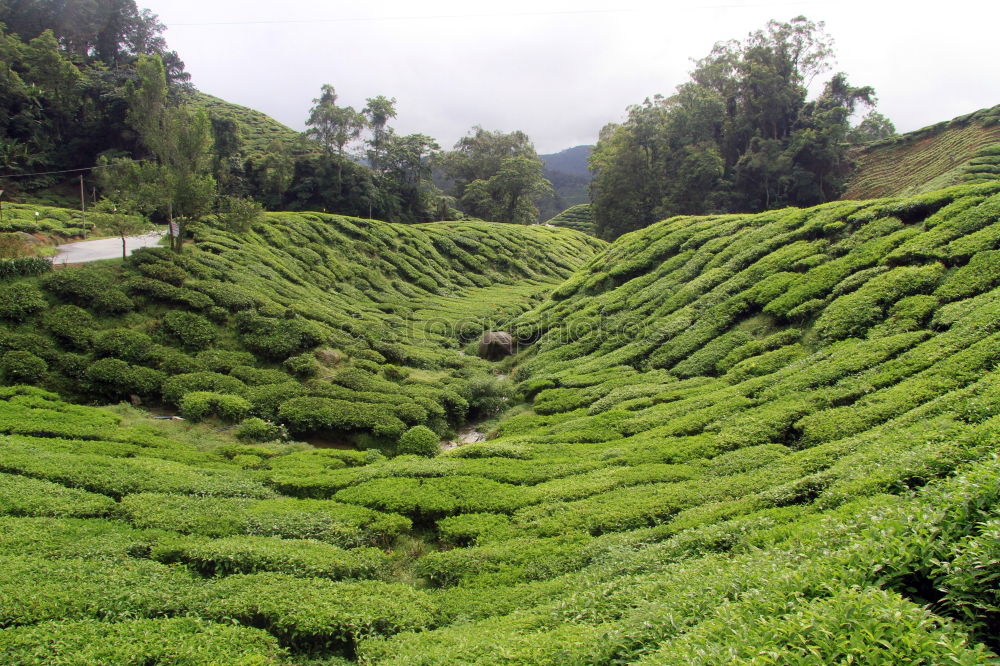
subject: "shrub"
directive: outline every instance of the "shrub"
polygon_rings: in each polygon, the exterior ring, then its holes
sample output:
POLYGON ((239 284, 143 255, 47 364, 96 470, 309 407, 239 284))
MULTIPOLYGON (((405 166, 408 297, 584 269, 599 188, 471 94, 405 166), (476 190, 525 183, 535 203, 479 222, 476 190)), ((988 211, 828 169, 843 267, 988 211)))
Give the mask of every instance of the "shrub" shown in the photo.
POLYGON ((344 547, 383 543, 411 527, 410 521, 402 516, 384 513, 358 506, 325 500, 281 498, 256 500, 252 499, 151 493, 124 496, 120 504, 122 515, 137 527, 164 529, 214 538, 239 535, 265 536, 298 539, 313 539, 344 547))
POLYGON ((171 263, 158 261, 154 262, 143 263, 138 266, 138 271, 145 276, 154 279, 176 286, 180 286, 188 277, 186 272, 181 268, 171 263))
POLYGON ((65 486, 53 482, 17 475, 0 473, 0 514, 14 516, 44 516, 85 518, 108 516, 114 511, 116 503, 111 497, 65 486))
POLYGON ((53 267, 52 262, 46 258, 38 257, 19 257, 11 259, 0 260, 0 280, 12 279, 18 277, 30 277, 44 274, 52 271, 53 267))
POLYGON ((254 366, 256 358, 252 354, 247 352, 212 349, 199 352, 196 356, 197 361, 207 370, 211 372, 227 374, 231 372, 234 367, 241 366, 254 366))
POLYGON ((134 310, 134 302, 122 291, 116 288, 112 288, 100 292, 94 296, 91 302, 92 306, 96 310, 103 313, 113 315, 128 312, 134 310))
POLYGON ((286 573, 294 576, 336 579, 353 578, 373 578, 382 574, 388 563, 388 557, 376 548, 364 548, 344 549, 334 545, 311 540, 285 539, 274 537, 239 536, 214 539, 199 537, 176 537, 159 542, 152 550, 151 558, 168 564, 182 562, 204 575, 226 575, 268 571, 286 573))
POLYGON ((318 579, 303 579, 277 573, 239 574, 220 579, 213 584, 211 600, 205 606, 204 613, 207 617, 261 624, 285 643, 306 651, 320 649, 354 647, 360 639, 391 635, 402 631, 416 631, 430 627, 434 623, 436 607, 427 593, 403 584, 373 581, 341 582, 318 579), (307 610, 302 608, 302 599, 310 599, 307 610))
POLYGON ((142 363, 149 360, 154 350, 154 342, 145 334, 134 330, 123 328, 115 328, 98 333, 94 338, 94 352, 99 357, 110 357, 117 358, 130 363, 142 363))
POLYGON ((972 257, 968 264, 952 273, 937 290, 935 294, 943 299, 951 301, 963 299, 989 290, 1000 285, 1000 250, 978 252, 972 257))
POLYGON ((306 394, 306 388, 301 384, 295 381, 287 381, 282 383, 247 387, 242 394, 252 403, 254 415, 273 420, 277 418, 279 408, 282 403, 292 398, 300 397, 306 394))
POLYGON ((0 286, 0 318, 12 321, 21 322, 33 314, 42 310, 48 305, 42 293, 31 284, 16 284, 8 286, 0 286))
POLYGON ((158 361, 157 365, 159 369, 170 375, 186 374, 205 371, 205 367, 200 362, 181 351, 173 348, 163 348, 158 351, 158 361))
POLYGON ((184 394, 180 401, 180 412, 184 418, 193 421, 199 421, 211 416, 215 416, 226 422, 236 422, 245 418, 251 407, 251 403, 243 397, 235 395, 205 391, 195 391, 184 394))
POLYGON ((43 315, 43 324, 46 329, 67 345, 80 349, 85 349, 89 348, 95 327, 94 319, 88 312, 74 305, 61 305, 46 311, 43 315))
POLYGON ((464 396, 469 405, 470 415, 482 417, 494 416, 503 410, 514 395, 514 388, 512 383, 508 380, 485 374, 477 374, 469 380, 464 389, 464 396))
POLYGON ((244 344, 250 349, 264 356, 275 359, 284 359, 318 345, 324 340, 323 332, 314 324, 301 319, 281 319, 266 317, 251 311, 244 311, 236 315, 235 322, 244 344))
POLYGON ((214 495, 228 497, 271 497, 275 493, 236 469, 204 469, 175 461, 138 455, 134 457, 122 457, 123 451, 111 451, 119 455, 105 455, 107 447, 100 453, 77 452, 70 444, 70 450, 56 446, 47 447, 35 439, 24 437, 10 437, 6 442, 3 469, 118 498, 137 492, 154 492, 214 495))
POLYGON ((104 358, 96 361, 87 368, 84 375, 92 390, 106 397, 113 399, 125 397, 132 393, 143 395, 150 395, 159 391, 166 375, 159 371, 139 366, 131 366, 124 361, 114 358, 104 358))
POLYGON ((253 308, 257 305, 257 301, 250 293, 239 287, 230 283, 209 280, 189 285, 206 294, 219 306, 231 312, 236 312, 253 308))
POLYGON ((382 366, 381 371, 384 377, 388 380, 396 382, 403 381, 410 375, 410 370, 407 368, 402 368, 398 366, 389 364, 389 365, 382 366))
POLYGON ((264 442, 287 438, 287 433, 284 432, 282 426, 263 419, 254 417, 244 420, 240 425, 236 432, 236 437, 241 441, 264 442))
POLYGON ((403 434, 407 426, 393 414, 389 405, 350 402, 343 400, 313 397, 300 397, 285 401, 279 408, 279 417, 294 433, 307 433, 328 430, 347 432, 369 432, 379 437, 396 438, 403 434))
POLYGON ((195 313, 176 311, 171 311, 164 316, 162 321, 165 329, 182 343, 185 348, 195 350, 201 350, 211 345, 217 337, 217 329, 209 320, 195 313))
POLYGON ((440 451, 440 439, 433 431, 423 425, 419 425, 411 428, 402 435, 397 446, 397 453, 401 455, 411 454, 428 457, 435 457, 440 451))
POLYGON ((312 354, 300 354, 289 358, 284 361, 282 365, 287 372, 295 376, 302 378, 309 378, 314 377, 319 374, 320 368, 320 364, 312 354))
POLYGON ((41 358, 27 351, 8 351, 0 359, 0 372, 7 383, 21 383, 36 384, 43 378, 48 369, 47 363, 41 358))
POLYGON ((112 623, 95 620, 45 622, 35 625, 6 629, 0 637, 0 652, 9 663, 111 664, 252 664, 261 666, 279 663, 284 653, 273 636, 260 629, 216 623, 190 617, 177 618, 133 619, 112 623))
POLYGON ((178 406, 184 394, 194 391, 207 391, 239 395, 243 394, 246 389, 246 385, 236 378, 214 372, 195 372, 172 376, 163 383, 162 390, 162 396, 165 402, 178 406))
MULTIPOLYGON (((82 305, 95 305, 98 298, 103 294, 113 291, 127 299, 124 293, 114 287, 110 275, 93 268, 82 267, 64 269, 44 276, 41 281, 43 288, 63 299, 82 305)), ((110 303, 114 297, 110 297, 106 302, 110 303)))
POLYGON ((236 366, 230 371, 230 375, 242 381, 249 386, 256 386, 270 384, 276 384, 290 381, 290 377, 285 373, 279 370, 268 369, 264 369, 248 366, 236 366))

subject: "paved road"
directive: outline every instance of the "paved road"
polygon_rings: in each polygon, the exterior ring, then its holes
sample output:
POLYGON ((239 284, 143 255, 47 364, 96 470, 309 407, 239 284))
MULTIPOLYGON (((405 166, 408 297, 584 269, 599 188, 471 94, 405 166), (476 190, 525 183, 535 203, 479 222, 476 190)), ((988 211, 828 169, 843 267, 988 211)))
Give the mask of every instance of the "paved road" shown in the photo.
MULTIPOLYGON (((121 238, 107 238, 98 240, 74 242, 57 246, 58 254, 51 258, 54 264, 73 263, 83 263, 106 259, 120 258, 122 254, 122 245, 121 238)), ((146 235, 126 237, 126 251, 129 255, 135 250, 142 247, 157 246, 160 238, 164 235, 164 231, 157 230, 146 235)))

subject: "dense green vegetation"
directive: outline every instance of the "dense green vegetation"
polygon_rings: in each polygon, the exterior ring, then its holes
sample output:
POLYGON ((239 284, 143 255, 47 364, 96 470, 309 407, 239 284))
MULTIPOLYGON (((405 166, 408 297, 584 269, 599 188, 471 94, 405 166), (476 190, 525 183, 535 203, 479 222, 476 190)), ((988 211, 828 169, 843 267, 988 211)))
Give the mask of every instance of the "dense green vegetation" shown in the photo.
POLYGON ((544 164, 527 135, 519 131, 508 133, 492 131, 477 126, 455 144, 454 150, 435 156, 435 162, 439 167, 462 211, 478 219, 526 224, 537 222, 539 213, 536 202, 539 198, 553 195, 552 186, 543 173, 544 164))
POLYGON ((813 208, 663 220, 607 246, 571 230, 467 223, 402 226, 314 214, 270 214, 239 236, 203 222, 183 255, 144 249, 127 262, 4 280, 3 287, 32 293, 3 323, 5 383, 39 385, 0 388, 1 653, 7 663, 299 663, 311 659, 368 663, 701 663, 991 663, 996 661, 1000 392, 1000 299, 1000 185, 985 182, 906 198, 835 202, 813 208), (489 415, 502 388, 486 363, 458 353, 479 331, 507 323, 525 345, 499 367, 517 387, 486 441, 436 453, 427 444, 466 418, 489 415), (119 400, 127 388, 147 400, 174 404, 217 426, 247 416, 239 442, 202 425, 143 421, 131 408, 100 409, 69 400, 119 400), (321 449, 282 441, 281 428, 353 440, 356 449, 321 449))
MULTIPOLYGON (((142 249, 122 264, 63 269, 37 276, 31 271, 14 271, 2 286, 4 307, 0 309, 0 368, 8 380, 40 385, 77 401, 115 401, 131 397, 152 405, 165 404, 190 420, 216 419, 233 424, 248 418, 283 422, 295 436, 325 436, 392 451, 400 437, 414 426, 427 426, 440 438, 478 411, 497 387, 487 386, 480 396, 472 390, 486 378, 484 361, 461 355, 464 344, 528 308, 602 246, 601 242, 569 230, 474 223, 439 223, 410 227, 327 215, 287 213, 263 216, 246 231, 230 232, 217 220, 207 219, 194 230, 195 241, 182 256, 163 249, 142 249)), ((254 430, 269 432, 267 424, 247 425, 246 438, 255 439, 254 430)))
POLYGON ((772 21, 742 41, 718 42, 708 56, 697 61, 690 81, 679 86, 670 97, 659 96, 629 108, 626 122, 604 127, 589 163, 596 174, 590 190, 598 236, 610 239, 673 215, 764 211, 789 205, 808 206, 839 198, 851 168, 847 153, 851 118, 857 108, 875 105, 874 89, 851 86, 843 73, 834 74, 814 99, 808 99, 808 85, 831 68, 833 56, 832 41, 822 26, 799 16, 786 23, 772 21))
POLYGON ((555 226, 568 228, 594 235, 596 230, 595 229, 591 207, 589 204, 578 204, 567 209, 546 221, 545 224, 555 226))
MULTIPOLYGON (((167 50, 162 23, 148 10, 139 10, 134 0, 67 3, 55 0, 7 0, 0 3, 0 182, 8 200, 66 206, 79 205, 81 185, 88 200, 126 190, 130 199, 114 198, 114 207, 148 215, 163 223, 174 214, 180 221, 211 211, 223 212, 233 198, 250 198, 272 210, 313 210, 410 223, 454 218, 452 202, 431 180, 428 158, 439 149, 434 139, 423 134, 397 135, 390 124, 397 114, 394 97, 373 96, 362 111, 337 106, 333 86, 325 85, 311 110, 302 112, 310 129, 302 135, 259 113, 195 91, 177 53, 167 50), (119 171, 131 165, 127 188, 101 177, 111 164, 119 171)), ((520 184, 535 168, 519 162, 504 170, 480 174, 497 203, 483 217, 507 221, 525 221, 526 197, 540 193, 536 183, 520 184)), ((468 208, 484 213, 481 198, 468 208)))
POLYGON ((859 199, 878 197, 914 195, 958 184, 983 182, 1000 178, 1000 106, 982 110, 896 137, 866 145, 853 154, 856 166, 849 179, 842 198, 859 199))

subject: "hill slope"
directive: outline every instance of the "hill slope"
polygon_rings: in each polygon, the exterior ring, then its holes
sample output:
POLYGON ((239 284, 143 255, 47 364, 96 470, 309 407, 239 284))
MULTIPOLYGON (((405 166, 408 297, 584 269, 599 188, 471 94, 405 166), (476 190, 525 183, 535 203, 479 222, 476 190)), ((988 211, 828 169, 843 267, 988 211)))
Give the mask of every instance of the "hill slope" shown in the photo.
POLYGON ((195 90, 191 96, 190 102, 194 108, 205 110, 212 119, 223 119, 236 123, 240 130, 240 135, 243 141, 242 151, 244 159, 252 159, 268 152, 272 143, 276 142, 292 149, 295 145, 300 134, 260 111, 241 106, 195 90))
MULTIPOLYGON (((344 659, 370 664, 718 663, 989 663, 997 659, 1000 467, 995 454, 1000 431, 1000 331, 1000 183, 956 187, 914 198, 848 202, 750 215, 672 218, 617 240, 511 326, 528 345, 512 369, 525 403, 506 413, 488 440, 427 458, 306 449, 278 444, 194 447, 145 428, 117 428, 118 414, 72 405, 31 387, 0 392, 0 496, 4 527, 0 588, 6 593, 0 647, 12 662, 34 653, 104 649, 106 662, 176 644, 214 662, 294 663, 307 658, 344 659)), ((401 300, 373 273, 342 269, 329 253, 309 269, 265 253, 228 264, 223 247, 237 239, 207 230, 192 258, 318 323, 361 313, 358 347, 375 349, 411 318, 400 311, 429 301, 452 313, 473 304, 426 291, 401 300)), ((411 236, 402 228, 364 225, 369 241, 338 220, 327 247, 382 261, 369 244, 403 253, 411 241, 463 233, 447 224, 411 236)), ((276 222, 272 246, 320 251, 299 235, 331 224, 276 222)), ((528 276, 534 265, 527 261, 468 295, 528 276)), ((439 290, 461 275, 433 260, 439 290)), ((431 345, 405 344, 412 357, 437 362, 431 345)), ((356 381, 374 368, 354 366, 356 381)))
POLYGON ((356 440, 391 450, 406 426, 425 425, 444 436, 477 406, 467 386, 483 373, 485 362, 462 356, 460 346, 494 324, 524 310, 603 246, 599 240, 568 230, 481 223, 439 223, 405 226, 325 214, 269 214, 244 232, 231 233, 203 223, 192 246, 180 257, 164 249, 139 250, 126 263, 59 270, 39 277, 23 277, 4 288, 0 349, 22 359, 16 376, 81 401, 115 401, 133 396, 153 405, 164 404, 193 419, 215 415, 234 422, 249 414, 270 419, 281 417, 297 436, 322 434, 340 440, 356 440))
POLYGON ((544 224, 572 229, 593 235, 595 234, 595 228, 590 204, 579 204, 570 207, 544 222, 544 224))
POLYGON ((865 146, 854 155, 857 166, 841 199, 863 199, 888 196, 903 196, 917 194, 963 183, 981 182, 1000 178, 1000 105, 940 123, 890 139, 865 146))

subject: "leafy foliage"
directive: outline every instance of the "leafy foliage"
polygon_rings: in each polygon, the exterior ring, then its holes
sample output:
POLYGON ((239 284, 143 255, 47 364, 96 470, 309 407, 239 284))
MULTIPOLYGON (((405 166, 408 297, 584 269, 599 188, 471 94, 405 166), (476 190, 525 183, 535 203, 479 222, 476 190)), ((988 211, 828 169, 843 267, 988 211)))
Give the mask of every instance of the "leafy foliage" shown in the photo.
POLYGON ((609 239, 672 215, 756 211, 783 207, 812 205, 835 199, 842 193, 849 165, 845 147, 850 117, 858 105, 874 105, 874 90, 851 86, 843 73, 834 74, 816 99, 807 101, 807 86, 815 77, 829 70, 833 43, 818 24, 799 16, 786 23, 772 21, 742 42, 718 42, 708 56, 698 61, 690 82, 678 86, 674 96, 658 97, 630 108, 627 122, 605 126, 590 160, 591 167, 596 173, 592 188, 592 207, 598 235, 609 239))
MULTIPOLYGON (((987 182, 905 199, 831 203, 811 209, 664 220, 605 247, 573 231, 485 224, 397 226, 326 216, 269 215, 238 239, 208 224, 183 256, 144 250, 120 268, 99 270, 111 287, 162 260, 183 271, 182 287, 232 304, 211 348, 190 355, 157 323, 181 307, 141 293, 126 316, 104 315, 85 299, 48 308, 2 330, 3 352, 25 351, 48 364, 46 383, 79 365, 108 370, 108 378, 187 365, 162 383, 158 396, 182 404, 228 399, 260 415, 240 427, 269 440, 281 415, 309 428, 317 421, 331 449, 277 441, 216 444, 223 434, 191 424, 121 425, 122 411, 74 405, 39 387, 0 387, 0 508, 4 648, 16 659, 54 660, 66 644, 92 659, 159 658, 166 640, 185 658, 196 643, 209 661, 413 663, 699 663, 816 662, 981 664, 996 661, 1000 398, 999 284, 991 236, 999 187, 987 182), (314 376, 299 382, 282 359, 247 352, 242 339, 253 326, 275 336, 314 331, 314 376), (499 375, 460 349, 485 328, 510 330, 523 344, 499 375), (487 440, 426 456, 394 455, 415 439, 434 445, 476 414, 487 440), (48 335, 90 325, 96 335, 71 347, 48 335)), ((48 301, 79 298, 67 290, 45 289, 48 301)))

